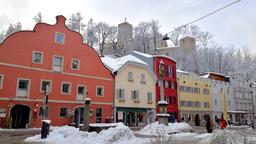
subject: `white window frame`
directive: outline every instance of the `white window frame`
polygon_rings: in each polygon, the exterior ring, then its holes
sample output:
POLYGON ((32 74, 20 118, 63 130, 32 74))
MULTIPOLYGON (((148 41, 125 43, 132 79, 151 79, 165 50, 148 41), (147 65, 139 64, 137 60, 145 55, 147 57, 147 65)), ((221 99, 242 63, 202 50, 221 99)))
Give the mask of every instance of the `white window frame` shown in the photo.
POLYGON ((71 95, 71 92, 72 86, 71 82, 62 82, 61 85, 61 94, 66 95, 71 95), (70 85, 69 90, 69 92, 68 93, 64 92, 63 91, 63 84, 69 84, 70 85))
POLYGON ((71 61, 71 69, 74 70, 80 70, 80 60, 72 58, 71 61), (77 69, 73 68, 73 61, 78 61, 78 68, 77 69))
POLYGON ((30 90, 31 80, 26 78, 17 78, 16 91, 16 97, 19 98, 29 98, 30 92, 30 90), (19 81, 22 80, 26 80, 30 82, 28 84, 27 97, 21 97, 17 95, 17 91, 19 91, 19 81))
POLYGON ((141 82, 142 84, 146 84, 146 75, 145 74, 141 74, 141 82))
POLYGON ((77 85, 77 89, 76 98, 78 100, 84 100, 86 98, 87 94, 87 86, 85 85, 79 85, 81 84, 77 85), (83 99, 78 99, 78 94, 79 96, 78 89, 80 87, 84 87, 84 90, 83 99))
POLYGON ((131 99, 136 101, 136 100, 139 100, 139 91, 138 90, 133 90, 131 91, 131 99), (133 96, 135 96, 134 98, 133 96), (132 95, 135 94, 135 95, 132 95), (134 93, 135 92, 135 93, 134 93))
POLYGON ((128 72, 128 81, 133 82, 134 78, 133 80, 133 72, 128 72))
POLYGON ((96 96, 99 97, 104 97, 104 86, 96 86, 96 96), (98 95, 98 88, 102 88, 102 95, 98 95))
POLYGON ((148 102, 152 102, 153 100, 153 96, 152 92, 148 92, 147 95, 148 95, 147 100, 148 102), (151 97, 151 100, 148 98, 151 97))
POLYGON ((3 89, 4 77, 3 73, 2 75, 1 73, 0 76, 2 77, 0 83, 0 89, 3 89))
POLYGON ((173 77, 173 70, 171 65, 168 65, 168 77, 173 77))
POLYGON ((43 62, 43 55, 44 57, 43 52, 37 51, 33 51, 32 56, 32 63, 37 64, 42 64, 43 62), (39 63, 35 62, 34 59, 34 54, 36 53, 40 53, 41 55, 41 62, 39 63))
POLYGON ((125 98, 125 89, 123 89, 119 88, 121 89, 116 89, 116 99, 120 100, 124 100, 125 98))
POLYGON ((50 82, 49 91, 50 94, 51 92, 52 84, 52 80, 42 79, 41 78, 40 85, 40 92, 43 93, 45 92, 42 90, 43 81, 45 81, 50 82))
POLYGON ((52 70, 55 72, 63 72, 64 66, 64 57, 62 56, 57 55, 53 55, 52 62, 52 70), (54 65, 54 58, 57 57, 62 58, 61 67, 60 71, 54 70, 54 67, 58 67, 54 65))
POLYGON ((55 32, 55 43, 63 45, 65 44, 65 34, 60 32, 55 32), (59 34, 63 35, 63 43, 61 43, 57 42, 57 34, 59 34))

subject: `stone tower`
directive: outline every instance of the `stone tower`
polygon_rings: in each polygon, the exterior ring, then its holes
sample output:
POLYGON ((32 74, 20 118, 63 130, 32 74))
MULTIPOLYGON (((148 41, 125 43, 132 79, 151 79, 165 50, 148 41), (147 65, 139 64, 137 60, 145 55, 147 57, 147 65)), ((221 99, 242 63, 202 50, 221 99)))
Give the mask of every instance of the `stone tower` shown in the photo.
POLYGON ((117 45, 117 49, 116 53, 123 55, 124 54, 130 52, 128 51, 132 51, 132 47, 133 31, 133 27, 130 23, 126 22, 126 17, 125 20, 123 23, 118 24, 118 30, 117 45))

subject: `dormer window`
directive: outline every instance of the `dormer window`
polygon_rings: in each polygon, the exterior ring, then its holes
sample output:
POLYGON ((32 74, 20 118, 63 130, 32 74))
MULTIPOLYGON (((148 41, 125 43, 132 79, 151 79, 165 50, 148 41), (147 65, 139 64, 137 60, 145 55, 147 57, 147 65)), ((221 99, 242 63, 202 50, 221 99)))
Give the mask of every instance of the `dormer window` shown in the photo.
POLYGON ((55 35, 55 42, 59 44, 62 44, 63 46, 65 39, 65 35, 62 33, 56 32, 55 35))

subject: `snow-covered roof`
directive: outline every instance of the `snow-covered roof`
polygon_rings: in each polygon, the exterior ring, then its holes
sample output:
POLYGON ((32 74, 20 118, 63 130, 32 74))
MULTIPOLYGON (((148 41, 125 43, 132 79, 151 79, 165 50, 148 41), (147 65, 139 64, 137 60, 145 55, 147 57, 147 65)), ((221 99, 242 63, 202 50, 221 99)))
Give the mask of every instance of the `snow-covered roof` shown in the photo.
POLYGON ((136 51, 131 51, 134 53, 142 56, 148 58, 161 57, 169 59, 176 62, 176 60, 170 57, 171 56, 161 55, 152 55, 140 52, 136 51))
POLYGON ((214 72, 206 72, 202 75, 211 74, 213 74, 222 76, 226 76, 225 75, 220 73, 214 72))
POLYGON ((181 48, 179 46, 176 46, 172 47, 164 47, 156 48, 156 50, 161 50, 174 49, 181 48))
POLYGON ((51 120, 42 120, 42 122, 44 122, 48 124, 52 123, 51 122, 51 120))
POLYGON ((209 74, 201 75, 201 77, 205 78, 209 78, 210 74, 208 73, 209 74))
POLYGON ((144 53, 137 51, 132 51, 135 53, 143 56, 148 58, 152 58, 152 55, 144 53))
POLYGON ((164 100, 160 100, 162 101, 158 101, 158 104, 166 104, 167 106, 168 102, 164 100))
POLYGON ((193 74, 193 73, 185 71, 184 71, 177 69, 176 71, 177 73, 188 74, 193 74))
POLYGON ((112 70, 112 72, 118 71, 122 66, 129 62, 132 62, 144 65, 148 65, 148 64, 134 56, 130 54, 127 55, 119 58, 116 58, 116 59, 109 56, 107 56, 101 57, 102 62, 108 67, 112 70))

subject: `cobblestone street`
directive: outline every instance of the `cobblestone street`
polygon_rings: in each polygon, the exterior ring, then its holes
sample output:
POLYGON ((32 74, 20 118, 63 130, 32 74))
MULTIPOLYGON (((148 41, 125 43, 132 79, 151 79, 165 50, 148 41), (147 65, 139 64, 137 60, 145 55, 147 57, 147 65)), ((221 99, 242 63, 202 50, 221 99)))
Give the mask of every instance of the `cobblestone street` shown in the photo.
MULTIPOLYGON (((0 130, 0 144, 29 144, 25 142, 23 141, 28 137, 33 136, 37 134, 40 134, 40 130, 38 129, 21 129, 19 130, 0 130)), ((37 143, 35 144, 40 144, 41 143, 37 143)), ((32 143, 34 144, 36 143, 32 143)))

